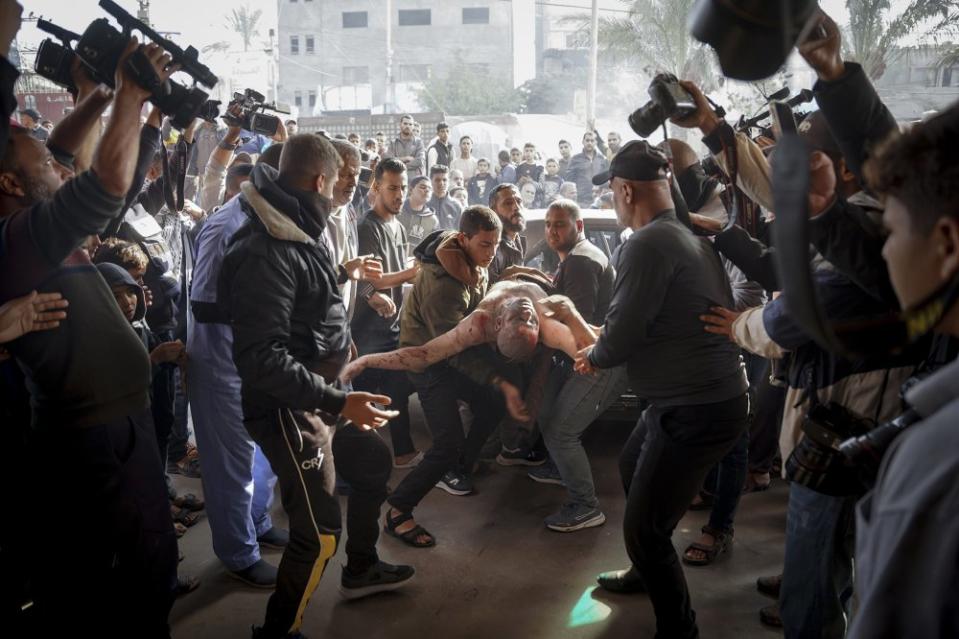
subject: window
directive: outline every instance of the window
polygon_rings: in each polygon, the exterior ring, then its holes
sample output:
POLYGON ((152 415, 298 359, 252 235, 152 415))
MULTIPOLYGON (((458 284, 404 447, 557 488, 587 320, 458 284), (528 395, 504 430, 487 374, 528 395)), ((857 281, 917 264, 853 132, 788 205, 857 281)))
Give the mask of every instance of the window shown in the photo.
POLYGON ((368 13, 365 11, 358 11, 354 12, 342 12, 342 18, 343 28, 366 28, 368 25, 368 13))
POLYGON ((306 54, 311 55, 314 53, 314 36, 305 36, 305 42, 306 54))
POLYGON ((399 10, 398 22, 399 26, 426 26, 431 24, 431 9, 418 9, 416 10, 399 10))
POLYGON ((369 84, 369 66, 345 66, 343 69, 343 84, 348 85, 369 84))
POLYGON ((489 8, 485 7, 481 8, 462 8, 462 22, 464 25, 469 24, 489 24, 489 8))
POLYGON ((427 81, 431 76, 431 65, 425 64, 420 65, 400 65, 398 82, 412 82, 421 83, 427 81))
POLYGON ((295 106, 300 107, 302 106, 302 92, 300 91, 294 91, 294 102, 295 106))
POLYGON ((310 108, 311 108, 315 107, 316 103, 316 93, 313 89, 308 92, 308 103, 310 108))
POLYGON ((299 55, 299 36, 290 36, 290 51, 291 55, 299 55))

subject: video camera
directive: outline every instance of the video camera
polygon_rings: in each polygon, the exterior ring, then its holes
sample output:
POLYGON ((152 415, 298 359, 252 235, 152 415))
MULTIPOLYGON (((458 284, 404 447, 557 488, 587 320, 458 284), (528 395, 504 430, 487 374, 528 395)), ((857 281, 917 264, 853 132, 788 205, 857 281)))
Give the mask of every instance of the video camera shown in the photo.
POLYGON ((80 39, 80 35, 58 26, 40 17, 37 22, 37 28, 51 34, 61 42, 48 38, 40 43, 35 60, 34 70, 40 75, 64 87, 71 93, 75 95, 77 90, 72 78, 71 69, 77 53, 71 48, 71 43, 80 39))
POLYGON ((674 116, 682 118, 695 113, 697 107, 693 98, 680 84, 676 76, 668 73, 660 73, 654 77, 648 88, 648 93, 651 99, 644 105, 635 110, 628 118, 629 125, 637 135, 644 138, 650 135, 668 119, 674 116))
MULTIPOLYGON (((745 131, 751 128, 756 127, 764 120, 772 115, 771 110, 767 109, 748 119, 743 116, 741 116, 735 127, 738 131, 745 131)), ((814 93, 808 89, 802 89, 799 94, 782 102, 791 109, 803 104, 810 102, 814 99, 814 93)), ((785 89, 786 95, 778 96, 783 90, 777 92, 769 97, 769 102, 781 100, 784 97, 788 96, 788 88, 785 89)))
POLYGON ((173 126, 183 129, 199 116, 211 122, 216 118, 219 102, 208 100, 208 94, 196 86, 197 82, 211 89, 219 80, 212 71, 198 61, 198 51, 192 46, 184 50, 127 12, 111 0, 100 0, 99 6, 113 16, 122 28, 122 32, 110 24, 106 18, 95 19, 80 36, 45 20, 38 21, 38 27, 58 38, 63 44, 48 39, 41 43, 35 68, 40 75, 75 91, 70 70, 74 56, 78 56, 95 80, 114 89, 116 70, 132 31, 136 30, 164 49, 172 57, 172 62, 194 79, 194 86, 189 88, 172 80, 161 82, 145 55, 138 50, 127 61, 128 69, 133 75, 138 84, 151 91, 150 101, 171 119, 173 126), (72 41, 77 41, 75 49, 69 47, 72 41))
POLYGON ((268 136, 274 136, 282 125, 281 118, 262 112, 267 109, 278 113, 289 114, 290 110, 275 103, 267 104, 263 95, 251 89, 247 89, 242 93, 234 93, 234 97, 228 105, 227 113, 221 118, 232 126, 238 126, 253 133, 268 136), (233 112, 239 110, 238 114, 233 112))

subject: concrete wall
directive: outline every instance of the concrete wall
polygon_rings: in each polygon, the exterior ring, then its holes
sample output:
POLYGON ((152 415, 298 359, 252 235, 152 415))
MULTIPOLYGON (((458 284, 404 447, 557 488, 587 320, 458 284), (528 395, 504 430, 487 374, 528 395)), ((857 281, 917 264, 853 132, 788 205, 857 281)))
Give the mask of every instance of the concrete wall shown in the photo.
MULTIPOLYGON (((317 110, 322 109, 325 95, 328 109, 344 108, 381 110, 387 98, 385 0, 278 0, 279 100, 295 104, 295 91, 302 92, 301 114, 310 115, 309 91, 316 91, 317 110), (343 12, 367 11, 367 26, 363 28, 343 28, 343 12), (344 78, 344 67, 366 67, 369 79, 361 78, 344 78), (299 55, 292 54, 290 37, 299 35, 299 55), (314 37, 314 53, 307 53, 306 38, 314 37)), ((394 0, 391 14, 393 41, 393 73, 397 84, 398 110, 417 110, 408 84, 415 84, 416 72, 428 70, 435 76, 443 77, 458 53, 466 63, 488 65, 488 69, 508 74, 512 81, 520 83, 535 74, 534 0, 516 0, 512 3, 495 0, 394 0), (432 23, 427 26, 398 26, 399 10, 430 9, 432 23), (463 8, 489 8, 489 24, 463 24, 463 8)))

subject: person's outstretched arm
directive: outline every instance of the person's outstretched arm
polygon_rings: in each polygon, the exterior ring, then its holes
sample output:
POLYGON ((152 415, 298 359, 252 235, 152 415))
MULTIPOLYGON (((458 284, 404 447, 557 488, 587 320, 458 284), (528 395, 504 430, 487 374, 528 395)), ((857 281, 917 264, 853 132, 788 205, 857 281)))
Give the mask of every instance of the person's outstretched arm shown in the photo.
POLYGON ((472 313, 459 322, 455 328, 419 346, 404 347, 391 352, 363 355, 346 366, 341 376, 344 381, 352 380, 367 368, 420 372, 431 365, 447 359, 471 347, 484 343, 486 339, 486 325, 490 320, 489 314, 479 310, 472 313))

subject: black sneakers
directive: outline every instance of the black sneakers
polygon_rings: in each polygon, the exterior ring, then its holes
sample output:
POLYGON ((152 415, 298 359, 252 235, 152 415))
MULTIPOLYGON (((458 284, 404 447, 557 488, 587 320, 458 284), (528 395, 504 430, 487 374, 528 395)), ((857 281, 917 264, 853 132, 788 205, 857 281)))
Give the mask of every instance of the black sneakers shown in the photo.
POLYGON ((509 449, 504 446, 496 458, 496 462, 500 465, 505 466, 514 466, 518 465, 527 466, 538 466, 545 463, 547 459, 547 453, 534 449, 526 449, 522 448, 516 449, 509 449))
POLYGON ((339 589, 340 594, 346 599, 350 600, 364 597, 381 592, 391 591, 400 587, 414 576, 415 571, 411 566, 403 565, 393 565, 379 560, 376 564, 360 575, 351 575, 344 566, 342 573, 341 582, 339 589))
POLYGON ((258 588, 271 589, 276 586, 277 576, 277 567, 261 559, 250 566, 242 570, 234 571, 227 571, 231 576, 251 586, 258 588))

